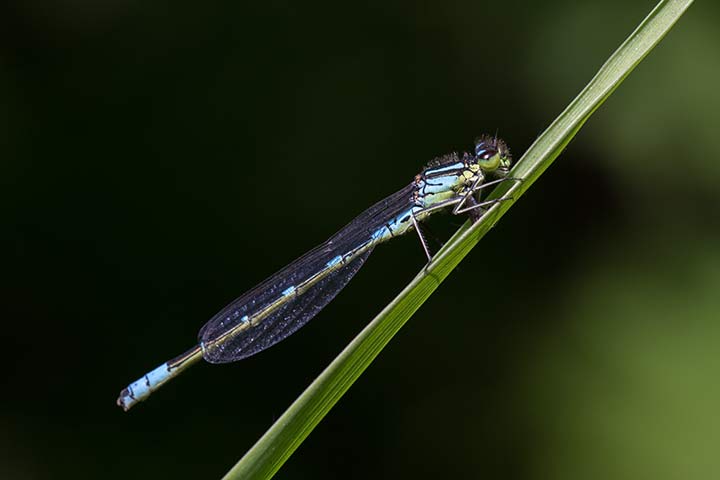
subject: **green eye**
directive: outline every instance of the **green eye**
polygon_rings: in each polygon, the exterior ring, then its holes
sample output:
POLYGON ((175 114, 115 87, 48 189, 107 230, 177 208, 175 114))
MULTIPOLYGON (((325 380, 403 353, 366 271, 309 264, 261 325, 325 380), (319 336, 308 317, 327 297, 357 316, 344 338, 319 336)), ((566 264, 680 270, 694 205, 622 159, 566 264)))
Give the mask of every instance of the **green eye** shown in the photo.
POLYGON ((500 165, 501 160, 500 155, 497 151, 493 155, 489 156, 487 154, 482 156, 478 158, 478 164, 482 170, 487 171, 493 171, 497 169, 500 165))
POLYGON ((511 163, 511 157, 508 148, 502 140, 491 137, 482 137, 476 141, 474 155, 474 159, 478 168, 484 172, 491 173, 495 176, 502 175, 509 171, 511 163))

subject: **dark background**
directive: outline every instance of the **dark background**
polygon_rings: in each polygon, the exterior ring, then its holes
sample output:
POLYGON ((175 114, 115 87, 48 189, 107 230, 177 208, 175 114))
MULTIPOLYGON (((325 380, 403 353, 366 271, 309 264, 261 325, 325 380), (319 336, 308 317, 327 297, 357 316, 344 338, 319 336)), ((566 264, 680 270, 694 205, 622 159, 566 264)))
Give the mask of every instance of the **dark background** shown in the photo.
MULTIPOLYGON (((655 2, 373 2, 358 4, 288 2, 167 4, 117 0, 109 2, 30 1, 3 7, 0 17, 0 208, 3 220, 2 317, 3 363, 0 429, 0 476, 4 479, 87 478, 220 478, 336 354, 422 267, 425 258, 415 238, 402 238, 380 247, 345 291, 301 332, 258 356, 227 366, 199 365, 126 415, 113 404, 119 390, 151 368, 192 346, 201 325, 225 304, 336 231, 372 203, 407 184, 427 160, 449 151, 470 148, 475 135, 499 132, 519 157, 652 8, 655 2)), ((496 478, 501 479, 710 478, 720 469, 720 235, 719 154, 720 7, 714 2, 699 2, 593 117, 555 164, 440 287, 280 471, 279 478, 496 478)), ((444 239, 464 220, 441 215, 430 223, 436 235, 444 239)))

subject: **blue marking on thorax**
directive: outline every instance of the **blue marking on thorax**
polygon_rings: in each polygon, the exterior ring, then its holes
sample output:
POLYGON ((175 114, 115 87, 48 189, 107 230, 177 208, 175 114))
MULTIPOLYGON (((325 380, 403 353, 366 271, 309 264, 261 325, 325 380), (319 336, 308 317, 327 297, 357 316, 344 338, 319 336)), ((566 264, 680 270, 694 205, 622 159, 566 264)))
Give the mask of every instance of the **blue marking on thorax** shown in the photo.
POLYGON ((464 168, 465 166, 463 162, 458 162, 453 164, 445 166, 434 168, 429 168, 424 171, 425 176, 431 176, 435 174, 453 170, 459 170, 464 168))
POLYGON ((422 194, 432 194, 448 192, 465 180, 465 178, 459 175, 446 175, 426 180, 424 185, 420 190, 422 194))
POLYGON ((291 294, 296 290, 295 286, 291 286, 282 292, 283 297, 284 296, 287 296, 291 294))

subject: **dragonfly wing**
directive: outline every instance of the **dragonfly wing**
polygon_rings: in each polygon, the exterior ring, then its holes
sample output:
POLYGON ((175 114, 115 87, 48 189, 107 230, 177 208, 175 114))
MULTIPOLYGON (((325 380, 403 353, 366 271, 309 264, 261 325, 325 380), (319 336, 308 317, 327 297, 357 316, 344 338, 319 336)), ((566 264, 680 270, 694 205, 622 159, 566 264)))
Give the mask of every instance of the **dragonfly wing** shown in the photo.
MULTIPOLYGON (((225 331, 221 323, 210 321, 201 331, 199 336, 205 360, 211 363, 227 363, 237 361, 255 354, 279 342, 292 334, 308 322, 334 298, 347 284, 362 266, 372 251, 372 248, 358 254, 344 266, 330 273, 299 295, 294 295, 283 304, 256 323, 250 321, 248 327, 231 336, 217 341, 225 331)), ((237 309, 232 312, 235 316, 239 315, 237 309)), ((220 312, 218 316, 225 316, 226 312, 220 312)))
POLYGON ((317 246, 229 304, 206 323, 199 333, 198 337, 205 359, 212 363, 224 363, 239 360, 259 352, 285 338, 306 323, 326 305, 344 287, 365 261, 378 240, 376 233, 399 216, 407 214, 415 204, 415 182, 370 207, 321 245, 317 246))

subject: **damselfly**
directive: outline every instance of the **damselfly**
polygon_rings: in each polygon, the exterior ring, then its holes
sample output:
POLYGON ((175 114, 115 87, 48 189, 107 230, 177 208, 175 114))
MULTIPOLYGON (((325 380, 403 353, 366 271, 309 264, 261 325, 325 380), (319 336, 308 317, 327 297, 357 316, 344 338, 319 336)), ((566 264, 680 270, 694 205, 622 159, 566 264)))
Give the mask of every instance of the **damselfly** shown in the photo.
POLYGON ((481 208, 497 201, 479 201, 481 189, 506 180, 511 161, 509 152, 503 141, 492 137, 480 137, 472 153, 453 153, 434 160, 406 187, 373 205, 330 238, 231 303, 205 324, 198 334, 199 343, 189 351, 161 365, 124 389, 117 400, 118 405, 127 410, 144 399, 166 382, 202 358, 211 363, 229 363, 251 356, 286 338, 308 322, 336 296, 362 266, 376 245, 413 230, 417 232, 429 261, 431 257, 418 224, 436 211, 451 210, 453 214, 468 213, 477 218, 481 208))

